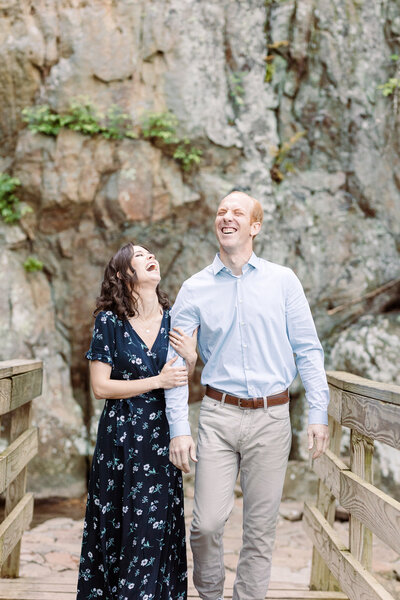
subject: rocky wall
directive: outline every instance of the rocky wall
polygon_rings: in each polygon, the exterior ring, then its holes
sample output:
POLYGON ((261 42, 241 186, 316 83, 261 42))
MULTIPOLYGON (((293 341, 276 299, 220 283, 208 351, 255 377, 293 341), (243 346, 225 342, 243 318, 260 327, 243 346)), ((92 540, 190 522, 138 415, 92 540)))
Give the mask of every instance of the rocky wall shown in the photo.
MULTIPOLYGON (((235 186, 242 186, 262 202, 266 219, 255 249, 262 257, 292 267, 303 282, 326 354, 327 369, 344 369, 384 381, 400 381, 400 369, 396 360, 400 305, 398 284, 378 293, 380 287, 399 278, 400 193, 398 92, 385 98, 377 87, 396 73, 396 62, 389 57, 400 50, 400 5, 389 0, 336 0, 222 0, 197 2, 193 0, 92 0, 0 0, 0 171, 15 174, 22 184, 19 196, 34 209, 15 225, 1 224, 0 320, 2 341, 0 359, 40 357, 46 363, 44 396, 36 402, 35 418, 40 427, 40 455, 31 469, 31 487, 40 495, 77 495, 85 490, 87 462, 99 407, 90 397, 87 366, 83 355, 89 343, 93 308, 106 261, 119 246, 131 239, 154 247, 161 264, 164 286, 173 299, 183 280, 212 260, 216 248, 212 225, 216 202, 235 186), (138 124, 147 110, 172 112, 179 118, 179 134, 192 140, 203 152, 201 165, 186 174, 172 157, 146 139, 114 141, 62 129, 56 138, 30 132, 21 119, 23 107, 46 103, 59 113, 82 93, 103 111, 116 103, 138 124), (44 272, 26 273, 22 263, 32 253, 44 263, 44 272)), ((295 384, 292 415, 295 432, 292 458, 305 458, 304 430, 306 409, 299 385, 295 384)), ((400 475, 393 453, 380 455, 387 486, 400 475)), ((200 395, 197 375, 192 398, 200 395)))

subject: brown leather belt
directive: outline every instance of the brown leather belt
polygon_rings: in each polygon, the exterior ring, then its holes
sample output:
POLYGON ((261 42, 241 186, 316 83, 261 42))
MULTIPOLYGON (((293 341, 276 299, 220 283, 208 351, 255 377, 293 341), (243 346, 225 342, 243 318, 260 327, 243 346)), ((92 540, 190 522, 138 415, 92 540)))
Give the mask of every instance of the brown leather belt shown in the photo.
MULTIPOLYGON (((250 398, 240 398, 226 393, 224 403, 237 406, 243 409, 255 409, 264 407, 264 397, 250 398)), ((288 389, 283 392, 270 396, 266 397, 268 407, 284 404, 289 402, 289 394, 288 389)), ((208 385, 206 387, 206 395, 215 400, 221 401, 224 395, 224 393, 213 388, 208 385)))

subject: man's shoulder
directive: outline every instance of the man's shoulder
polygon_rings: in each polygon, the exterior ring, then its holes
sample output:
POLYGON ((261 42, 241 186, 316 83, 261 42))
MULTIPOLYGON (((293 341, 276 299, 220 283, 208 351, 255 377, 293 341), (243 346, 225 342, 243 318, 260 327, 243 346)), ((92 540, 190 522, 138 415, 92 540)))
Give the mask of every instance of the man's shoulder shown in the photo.
POLYGON ((293 270, 289 267, 258 257, 259 265, 260 269, 262 273, 269 273, 270 275, 278 277, 283 279, 292 278, 294 274, 293 270))
POLYGON ((187 289, 192 289, 197 287, 203 283, 209 281, 213 278, 214 274, 213 273, 212 264, 211 264, 204 268, 200 271, 194 274, 183 282, 182 287, 185 287, 187 289))

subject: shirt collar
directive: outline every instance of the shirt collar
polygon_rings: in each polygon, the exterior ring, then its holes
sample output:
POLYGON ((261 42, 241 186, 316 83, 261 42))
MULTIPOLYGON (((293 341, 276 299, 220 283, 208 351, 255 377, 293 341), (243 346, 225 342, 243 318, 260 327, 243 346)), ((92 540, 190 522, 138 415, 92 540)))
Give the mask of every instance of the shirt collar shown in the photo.
MULTIPOLYGON (((220 271, 224 269, 228 272, 229 270, 224 264, 220 258, 220 257, 219 253, 217 253, 212 264, 212 268, 214 275, 217 275, 220 271)), ((252 252, 252 253, 247 264, 254 268, 259 268, 259 263, 260 259, 256 256, 254 252, 252 252)), ((246 265, 244 265, 244 272, 246 269, 246 265)))

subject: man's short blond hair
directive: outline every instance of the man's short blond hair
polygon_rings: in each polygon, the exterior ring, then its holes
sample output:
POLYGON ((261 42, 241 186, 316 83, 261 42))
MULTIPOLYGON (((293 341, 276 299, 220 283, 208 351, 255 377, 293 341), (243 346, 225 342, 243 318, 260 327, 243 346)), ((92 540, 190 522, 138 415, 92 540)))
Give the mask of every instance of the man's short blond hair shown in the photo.
MULTIPOLYGON (((252 200, 253 205, 250 218, 250 223, 252 224, 258 221, 262 226, 263 218, 263 209, 261 203, 253 197, 246 193, 240 190, 232 190, 221 202, 226 198, 232 195, 235 195, 244 198, 252 200)), ((256 237, 257 234, 252 237, 256 237)))
POLYGON ((251 215, 251 224, 255 222, 260 222, 261 225, 263 221, 263 209, 260 202, 252 197, 253 203, 253 207, 251 215))

